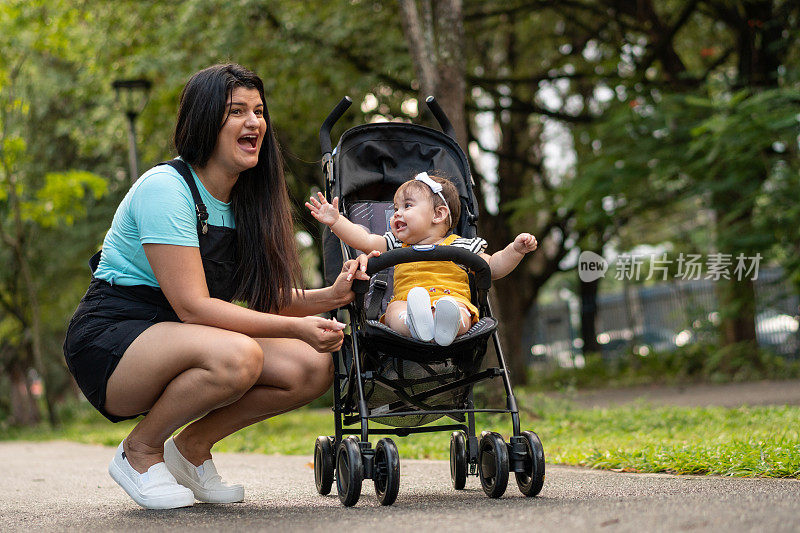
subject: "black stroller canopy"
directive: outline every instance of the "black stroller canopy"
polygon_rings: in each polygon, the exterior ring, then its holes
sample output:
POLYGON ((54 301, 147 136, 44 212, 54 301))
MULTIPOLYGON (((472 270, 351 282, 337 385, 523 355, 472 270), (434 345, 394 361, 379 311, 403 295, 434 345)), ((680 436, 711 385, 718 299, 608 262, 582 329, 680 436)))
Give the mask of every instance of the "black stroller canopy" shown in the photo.
POLYGON ((473 202, 466 183, 471 183, 471 176, 467 160, 463 152, 454 140, 442 132, 418 125, 405 123, 374 123, 354 127, 343 134, 336 149, 334 171, 335 177, 334 196, 345 197, 365 188, 392 191, 419 172, 437 170, 447 174, 456 186, 461 197, 473 202))

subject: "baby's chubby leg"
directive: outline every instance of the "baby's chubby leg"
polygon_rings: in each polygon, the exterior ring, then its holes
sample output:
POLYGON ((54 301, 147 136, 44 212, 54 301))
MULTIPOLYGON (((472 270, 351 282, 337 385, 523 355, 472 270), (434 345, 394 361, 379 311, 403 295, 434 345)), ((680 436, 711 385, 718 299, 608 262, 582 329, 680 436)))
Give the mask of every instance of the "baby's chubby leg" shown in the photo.
POLYGON ((472 325, 472 316, 470 310, 466 306, 459 302, 460 317, 460 321, 459 328, 457 335, 461 335, 465 333, 469 330, 472 325))
POLYGON ((387 308, 386 323, 392 329, 403 335, 427 342, 433 340, 434 334, 434 323, 430 298, 427 290, 422 287, 414 287, 409 291, 407 300, 403 302, 396 301, 391 304, 399 304, 391 309, 387 308))
MULTIPOLYGON (((458 307, 460 312, 459 325, 457 335, 461 335, 467 332, 471 328, 472 324, 472 315, 469 309, 464 305, 460 302, 457 302, 458 307)), ((436 310, 434 307, 433 313, 435 319, 436 310)))
POLYGON ((389 303, 387 307, 384 320, 387 326, 393 330, 405 336, 411 337, 410 331, 406 323, 405 317, 406 317, 407 302, 403 300, 396 300, 389 303))

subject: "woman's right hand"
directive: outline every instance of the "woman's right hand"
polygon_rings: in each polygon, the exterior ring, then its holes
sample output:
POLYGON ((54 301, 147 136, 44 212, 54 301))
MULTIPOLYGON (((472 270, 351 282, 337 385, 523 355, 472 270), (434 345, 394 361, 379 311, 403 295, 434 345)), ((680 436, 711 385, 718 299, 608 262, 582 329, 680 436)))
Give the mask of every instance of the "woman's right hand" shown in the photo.
POLYGON ((343 342, 344 335, 342 330, 347 326, 333 319, 327 319, 316 316, 308 316, 306 317, 298 318, 297 337, 305 342, 321 353, 331 352, 339 349, 343 342))
POLYGON ((310 211, 313 217, 322 223, 330 227, 336 223, 340 215, 338 208, 338 197, 335 197, 330 204, 321 192, 317 192, 317 198, 311 196, 309 201, 304 204, 310 211))

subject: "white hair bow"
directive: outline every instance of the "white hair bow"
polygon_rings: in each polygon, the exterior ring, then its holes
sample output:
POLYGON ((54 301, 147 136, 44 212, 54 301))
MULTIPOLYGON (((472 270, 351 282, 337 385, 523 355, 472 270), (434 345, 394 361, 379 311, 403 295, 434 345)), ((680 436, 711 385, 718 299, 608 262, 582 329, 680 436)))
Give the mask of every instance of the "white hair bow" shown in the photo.
POLYGON ((452 227, 452 218, 450 209, 448 204, 445 198, 442 193, 442 185, 431 179, 427 172, 420 172, 413 178, 424 183, 431 189, 432 193, 438 195, 443 201, 445 206, 448 210, 448 218, 449 226, 452 227))

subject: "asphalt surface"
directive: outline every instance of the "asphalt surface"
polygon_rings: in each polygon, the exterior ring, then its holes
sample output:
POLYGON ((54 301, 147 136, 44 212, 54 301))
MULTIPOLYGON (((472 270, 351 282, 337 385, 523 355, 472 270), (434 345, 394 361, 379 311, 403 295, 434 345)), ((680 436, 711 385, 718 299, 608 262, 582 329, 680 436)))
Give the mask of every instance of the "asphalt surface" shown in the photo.
POLYGON ((651 385, 614 389, 584 390, 569 394, 556 395, 571 400, 583 407, 606 407, 634 403, 644 403, 653 405, 738 407, 744 405, 800 405, 800 380, 766 380, 751 382, 711 384, 651 385))
POLYGON ((450 487, 449 467, 446 461, 401 460, 401 482, 399 498, 391 508, 378 505, 371 482, 366 479, 359 503, 353 508, 343 508, 334 492, 323 498, 315 490, 311 457, 244 454, 217 454, 214 460, 226 479, 245 483, 245 503, 221 505, 198 504, 182 510, 148 511, 140 508, 111 480, 106 470, 114 448, 65 442, 1 442, 0 453, 0 531, 124 531, 201 530, 224 531, 443 531, 650 531, 800 531, 800 481, 622 473, 548 465, 544 489, 538 498, 523 498, 512 479, 505 497, 493 501, 484 495, 477 478, 469 477, 466 490, 456 492, 450 487))

